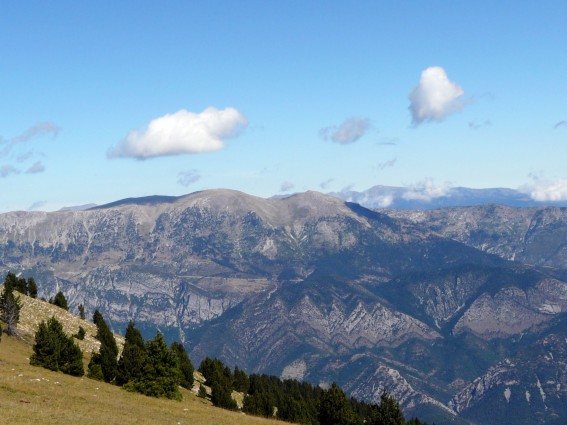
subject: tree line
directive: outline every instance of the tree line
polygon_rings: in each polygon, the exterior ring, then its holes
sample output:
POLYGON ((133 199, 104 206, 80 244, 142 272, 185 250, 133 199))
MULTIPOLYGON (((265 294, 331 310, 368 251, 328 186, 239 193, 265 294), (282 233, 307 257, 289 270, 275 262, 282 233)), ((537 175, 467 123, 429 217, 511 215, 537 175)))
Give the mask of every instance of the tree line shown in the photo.
MULTIPOLYGON (((219 360, 206 357, 200 364, 199 369, 211 390, 210 397, 205 387, 201 384, 197 395, 210 399, 213 405, 230 410, 239 410, 232 395, 233 391, 244 394, 242 411, 249 414, 309 425, 427 425, 418 419, 412 419, 406 422, 398 402, 384 391, 381 396, 380 403, 368 403, 347 397, 343 390, 334 382, 328 389, 295 380, 282 380, 278 377, 261 374, 248 375, 236 366, 233 371, 219 360)), ((127 390, 150 396, 181 400, 180 386, 191 390, 194 383, 194 368, 182 344, 174 342, 168 347, 162 334, 158 332, 153 339, 146 341, 131 320, 126 329, 124 346, 120 354, 113 332, 99 310, 94 310, 93 321, 97 328, 96 338, 100 343, 99 351, 92 351, 87 370, 87 377, 120 386, 127 390)), ((74 339, 83 339, 86 333, 81 326, 77 334, 70 336, 65 333, 62 324, 53 317, 40 323, 36 332, 30 364, 76 376, 84 376, 83 353, 74 339)), ((16 277, 13 273, 8 273, 4 281, 4 289, 0 295, 0 319, 6 327, 5 332, 10 335, 15 335, 21 307, 20 297, 14 291, 37 298, 37 286, 33 278, 25 279, 16 277)), ((68 311, 68 303, 60 291, 50 302, 68 311)), ((80 316, 84 319, 84 308, 81 304, 79 308, 80 316)))

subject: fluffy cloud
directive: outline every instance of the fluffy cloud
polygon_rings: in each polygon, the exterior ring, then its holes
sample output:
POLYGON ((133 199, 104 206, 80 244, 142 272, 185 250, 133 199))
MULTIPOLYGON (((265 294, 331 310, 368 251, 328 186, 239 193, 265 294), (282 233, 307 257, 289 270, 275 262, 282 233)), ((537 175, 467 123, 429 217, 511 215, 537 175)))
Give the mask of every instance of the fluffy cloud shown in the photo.
POLYGON ((413 89, 409 95, 410 104, 409 109, 412 115, 412 124, 418 125, 425 121, 441 121, 449 115, 462 109, 465 103, 462 99, 464 91, 459 85, 449 80, 447 75, 444 69, 440 67, 429 67, 423 71, 418 85, 413 89))
POLYGON ((287 181, 283 183, 282 184, 280 188, 281 193, 282 192, 286 192, 294 188, 296 186, 291 182, 287 181))
POLYGON ((178 175, 177 183, 183 186, 187 187, 201 179, 201 176, 198 171, 193 169, 188 171, 180 172, 178 175))
POLYGON ((365 135, 370 128, 370 122, 368 118, 359 118, 353 117, 346 120, 339 126, 332 126, 324 128, 320 130, 320 136, 325 140, 330 140, 337 143, 344 144, 354 143, 365 135))
POLYGON ((43 163, 40 161, 38 161, 35 163, 24 172, 27 174, 34 174, 41 173, 45 171, 45 167, 43 163))
POLYGON ((534 200, 542 202, 554 202, 567 200, 567 179, 563 179, 553 182, 538 182, 533 186, 523 188, 534 200))
POLYGON ((198 114, 184 109, 152 120, 144 132, 130 131, 124 140, 108 151, 108 158, 121 157, 131 157, 139 159, 144 159, 161 156, 184 154, 193 154, 219 150, 224 147, 224 141, 237 136, 246 127, 248 123, 244 115, 234 108, 228 108, 221 110, 211 107, 198 114))
POLYGON ((445 183, 440 186, 435 186, 430 178, 416 184, 408 188, 408 190, 401 197, 407 200, 416 200, 428 202, 436 198, 442 197, 448 195, 451 189, 449 184, 445 183))

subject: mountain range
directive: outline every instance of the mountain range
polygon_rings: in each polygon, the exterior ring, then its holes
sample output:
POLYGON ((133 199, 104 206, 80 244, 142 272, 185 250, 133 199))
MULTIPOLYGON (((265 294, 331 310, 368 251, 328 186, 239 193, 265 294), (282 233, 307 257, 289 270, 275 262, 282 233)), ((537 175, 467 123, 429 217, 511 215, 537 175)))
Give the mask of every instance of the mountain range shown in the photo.
POLYGON ((384 388, 398 398, 406 413, 438 423, 518 424, 563 423, 567 420, 567 209, 556 207, 519 208, 492 204, 427 210, 371 209, 312 191, 283 198, 263 199, 232 190, 210 190, 179 197, 152 197, 124 200, 89 209, 52 212, 17 212, 0 214, 0 267, 35 277, 42 296, 49 297, 62 290, 73 308, 83 303, 89 313, 98 307, 119 332, 132 318, 149 336, 159 329, 170 339, 182 339, 195 362, 214 355, 249 372, 268 373, 327 385, 336 380, 350 395, 366 400, 378 400, 384 388))

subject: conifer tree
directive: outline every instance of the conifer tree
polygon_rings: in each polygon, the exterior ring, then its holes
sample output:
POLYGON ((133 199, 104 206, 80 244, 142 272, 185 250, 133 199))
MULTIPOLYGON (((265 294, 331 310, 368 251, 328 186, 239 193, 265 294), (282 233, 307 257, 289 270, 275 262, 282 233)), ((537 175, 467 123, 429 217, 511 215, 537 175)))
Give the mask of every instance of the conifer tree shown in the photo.
POLYGON ((336 383, 333 383, 331 387, 322 394, 320 402, 318 417, 321 424, 332 425, 357 425, 362 423, 359 417, 356 416, 344 392, 340 389, 336 383))
POLYGON ((381 401, 379 406, 372 406, 372 414, 368 423, 370 425, 405 425, 406 422, 401 409, 397 401, 393 397, 389 396, 387 392, 384 390, 381 396, 381 401))
POLYGON ((37 285, 33 277, 29 277, 27 281, 27 295, 28 295, 32 298, 37 298, 37 294, 38 290, 37 285))
POLYGON ((145 347, 143 338, 139 330, 135 326, 134 322, 130 321, 127 327, 125 335, 125 341, 122 353, 118 363, 116 382, 119 385, 124 385, 131 380, 137 380, 141 378, 145 361, 145 347))
POLYGON ((117 362, 118 350, 114 336, 99 310, 97 308, 93 316, 93 321, 97 326, 97 332, 96 337, 100 342, 100 348, 98 353, 93 353, 88 368, 89 368, 89 372, 88 376, 97 379, 100 375, 98 368, 99 366, 102 373, 103 380, 106 382, 111 382, 116 378, 117 372, 117 362))
POLYGON ((237 410, 237 405, 231 395, 231 390, 217 382, 214 382, 212 386, 211 400, 214 406, 215 406, 230 410, 237 410))
POLYGON ((194 381, 194 368, 182 344, 177 342, 173 342, 171 349, 177 356, 179 364, 179 368, 181 373, 181 380, 180 385, 187 389, 191 389, 193 385, 194 381))
POLYGON ((246 373, 238 368, 239 367, 235 366, 234 373, 234 389, 239 392, 247 393, 249 388, 249 379, 246 373))
POLYGON ((55 296, 52 303, 57 306, 65 310, 68 310, 68 304, 66 299, 64 295, 60 290, 55 296))
POLYGON ((138 392, 150 396, 181 400, 181 395, 178 388, 181 378, 176 354, 167 346, 162 334, 158 332, 155 338, 147 342, 145 345, 146 356, 143 368, 142 374, 139 378, 130 380, 124 387, 129 390, 138 392))
POLYGON ((19 296, 14 295, 14 286, 7 278, 4 285, 4 289, 0 297, 0 320, 6 324, 6 333, 9 335, 15 335, 17 332, 17 325, 19 321, 22 305, 19 296))
POLYGON ((79 314, 80 319, 85 320, 85 309, 83 304, 81 304, 78 306, 79 314))
POLYGON ((42 320, 35 335, 35 342, 33 348, 34 352, 30 359, 30 364, 44 367, 51 370, 58 371, 75 376, 81 376, 84 374, 82 350, 74 343, 73 338, 66 335, 60 322, 54 316, 46 322, 42 320))

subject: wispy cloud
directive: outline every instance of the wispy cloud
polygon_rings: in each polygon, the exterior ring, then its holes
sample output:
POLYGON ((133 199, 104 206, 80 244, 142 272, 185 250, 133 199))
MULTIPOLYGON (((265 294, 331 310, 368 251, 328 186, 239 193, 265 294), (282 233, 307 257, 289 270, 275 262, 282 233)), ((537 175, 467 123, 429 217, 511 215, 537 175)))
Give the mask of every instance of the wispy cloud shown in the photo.
POLYGON ((556 129, 562 126, 566 126, 567 125, 567 121, 563 120, 558 122, 554 125, 554 129, 556 129))
POLYGON ((286 181, 287 182, 283 182, 280 188, 281 193, 282 192, 286 192, 293 189, 295 186, 292 182, 286 181))
POLYGON ((321 189, 326 190, 328 189, 330 185, 334 180, 335 179, 331 178, 320 183, 319 186, 321 189))
POLYGON ((178 173, 178 176, 177 183, 185 187, 187 187, 191 185, 201 179, 201 176, 198 170, 192 169, 194 170, 185 171, 178 173))
POLYGON ((489 120, 486 120, 482 122, 472 121, 471 120, 468 124, 469 128, 473 130, 477 130, 483 127, 491 126, 492 124, 493 123, 489 120))
POLYGON ((409 109, 411 113, 413 126, 416 126, 426 121, 442 121, 448 116, 462 109, 465 105, 463 99, 464 91, 461 86, 449 80, 444 68, 436 66, 427 68, 421 73, 421 77, 418 85, 413 89, 409 95, 410 104, 409 109))
POLYGON ((377 168, 378 170, 382 170, 395 166, 395 165, 397 161, 397 157, 392 159, 391 159, 377 164, 377 168))
POLYGON ((46 201, 37 201, 33 203, 28 207, 28 211, 34 211, 39 209, 45 205, 46 205, 46 201))
POLYGON ((349 144, 357 141, 367 133, 371 126, 369 118, 361 118, 353 117, 346 120, 338 126, 331 126, 321 129, 319 133, 324 140, 330 140, 336 143, 343 144, 349 144))
POLYGON ((222 110, 210 107, 199 113, 190 112, 184 109, 152 120, 143 132, 135 131, 129 132, 125 139, 109 150, 107 154, 108 158, 129 157, 140 159, 181 154, 194 154, 219 150, 224 148, 224 141, 237 136, 247 127, 248 122, 244 115, 234 108, 227 108, 222 110))
MULTIPOLYGON (((56 137, 60 131, 60 127, 51 122, 40 122, 29 128, 19 135, 10 139, 5 139, 0 137, 0 146, 3 146, 0 150, 0 157, 4 157, 10 154, 16 145, 24 143, 38 137, 49 135, 56 137)), ((19 155, 18 158, 22 158, 29 154, 28 158, 17 162, 22 162, 23 160, 28 159, 31 155, 30 151, 19 155)))
POLYGON ((41 173, 45 171, 45 167, 43 163, 40 161, 38 161, 35 163, 24 172, 27 174, 36 174, 41 173))
POLYGON ((56 137, 60 131, 60 128, 55 124, 51 122, 40 122, 31 127, 18 136, 11 140, 16 143, 26 142, 36 137, 46 135, 51 135, 54 137, 56 137))
POLYGON ((12 166, 12 165, 7 164, 0 167, 0 177, 3 178, 7 177, 13 174, 19 174, 21 171, 18 169, 12 166))

